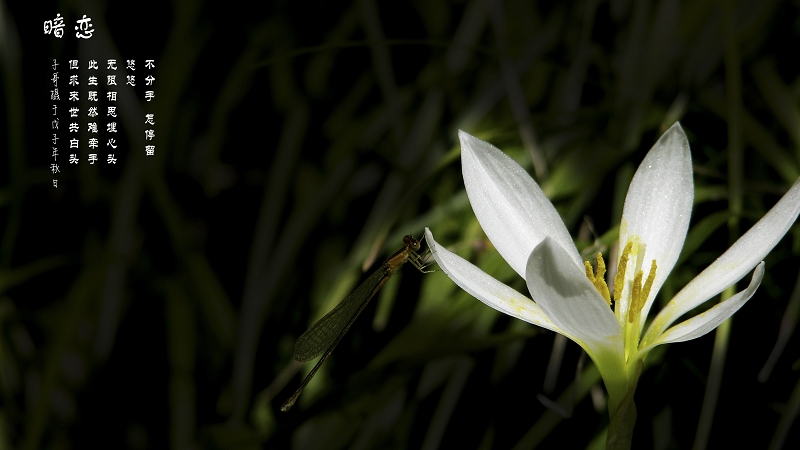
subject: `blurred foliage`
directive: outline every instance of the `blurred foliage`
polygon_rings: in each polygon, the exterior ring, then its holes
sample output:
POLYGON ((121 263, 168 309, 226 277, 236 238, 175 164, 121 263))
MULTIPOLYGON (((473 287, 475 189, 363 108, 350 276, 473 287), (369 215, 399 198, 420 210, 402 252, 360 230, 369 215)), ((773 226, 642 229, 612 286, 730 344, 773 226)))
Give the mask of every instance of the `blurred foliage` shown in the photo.
MULTIPOLYGON (((456 129, 463 129, 498 146, 530 170, 552 200, 586 254, 611 248, 632 172, 661 133, 678 119, 690 137, 695 170, 696 208, 681 261, 660 293, 663 303, 765 213, 800 174, 800 69, 797 56, 800 8, 797 1, 703 0, 529 2, 513 0, 208 3, 179 0, 172 2, 48 2, 40 15, 0 1, 4 161, 0 177, 2 241, 0 256, 0 448, 78 448, 192 448, 601 448, 608 419, 598 373, 576 345, 490 309, 456 287, 442 272, 423 275, 408 267, 371 303, 289 413, 278 411, 310 366, 292 362, 293 341, 311 324, 350 292, 368 270, 401 245, 401 237, 431 227, 439 241, 523 293, 524 283, 497 254, 476 222, 462 185, 456 129), (65 168, 58 190, 50 188, 45 130, 47 65, 51 58, 72 58, 156 58, 157 154, 152 158, 131 149, 113 173, 84 165, 65 168), (41 35, 41 23, 58 12, 69 19, 88 13, 98 32, 75 49, 41 35)), ((800 228, 796 228, 767 258, 767 274, 757 295, 734 317, 724 370, 707 389, 718 390, 720 399, 704 403, 714 334, 653 352, 637 389, 638 419, 633 448, 700 448, 739 445, 743 429, 757 447, 794 448, 800 440, 796 419, 800 403, 800 343, 794 329, 800 309, 798 275, 800 228)), ((119 104, 129 149, 141 148, 140 103, 119 104)))

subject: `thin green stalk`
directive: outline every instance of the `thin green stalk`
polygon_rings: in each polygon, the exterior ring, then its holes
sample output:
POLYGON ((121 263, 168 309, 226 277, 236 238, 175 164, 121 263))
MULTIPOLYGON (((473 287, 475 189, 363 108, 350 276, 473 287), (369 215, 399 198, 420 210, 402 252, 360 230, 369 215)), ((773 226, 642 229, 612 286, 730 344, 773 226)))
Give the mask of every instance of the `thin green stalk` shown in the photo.
POLYGON ((643 363, 639 360, 636 367, 636 371, 629 385, 627 393, 616 407, 609 398, 609 408, 610 420, 606 440, 606 450, 628 450, 631 448, 632 438, 637 416, 636 408, 634 400, 634 396, 638 381, 642 371, 643 363))
MULTIPOLYGON (((742 213, 743 195, 743 143, 741 134, 742 100, 742 84, 735 18, 735 0, 722 0, 724 38, 725 42, 724 58, 726 81, 728 139, 729 221, 728 219, 729 237, 732 243, 739 237, 739 219, 742 213)), ((708 379, 693 449, 704 450, 708 442, 717 404, 728 346, 732 319, 727 320, 717 328, 708 379)), ((724 290, 721 296, 721 301, 728 299, 736 292, 736 284, 724 290)))
POLYGON ((769 450, 778 450, 784 447, 784 443, 792 427, 792 425, 800 412, 800 381, 798 381, 782 414, 775 433, 770 443, 769 450))

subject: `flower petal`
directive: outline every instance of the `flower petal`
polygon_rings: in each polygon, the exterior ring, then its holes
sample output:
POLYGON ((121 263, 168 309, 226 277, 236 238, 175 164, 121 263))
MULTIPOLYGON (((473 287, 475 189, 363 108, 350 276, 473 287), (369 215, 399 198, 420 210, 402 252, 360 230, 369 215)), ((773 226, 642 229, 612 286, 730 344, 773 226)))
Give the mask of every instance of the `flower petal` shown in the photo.
POLYGON ((670 328, 649 345, 640 351, 645 352, 660 344, 681 342, 701 337, 714 329, 740 309, 754 294, 759 286, 764 274, 764 262, 762 261, 756 268, 748 287, 730 298, 718 304, 706 311, 670 328))
POLYGON ((575 267, 567 252, 552 238, 546 237, 532 252, 528 261, 526 278, 529 290, 537 303, 554 324, 579 339, 581 343, 592 349, 612 347, 622 352, 622 330, 613 312, 591 282, 586 278, 585 272, 575 267))
MULTIPOLYGON (((644 305, 640 317, 639 330, 642 327, 655 297, 678 258, 688 230, 694 195, 691 157, 688 140, 680 124, 676 123, 662 135, 645 157, 633 178, 626 197, 620 229, 620 253, 630 238, 637 239, 640 244, 646 245, 641 266, 627 268, 631 280, 637 270, 644 270, 646 276, 653 259, 657 264, 656 275, 649 296, 644 305)), ((627 315, 627 302, 618 301, 616 308, 621 308, 621 318, 627 315)), ((629 264, 638 264, 634 259, 629 264)))
POLYGON ((494 309, 532 324, 563 334, 566 334, 551 321, 537 304, 525 296, 487 274, 479 268, 471 263, 441 246, 435 241, 430 230, 426 227, 425 234, 426 240, 436 261, 441 269, 461 288, 482 302, 494 309))
POLYGON ((573 263, 582 268, 580 256, 562 219, 549 200, 528 173, 511 158, 495 147, 462 131, 459 131, 462 153, 462 170, 466 189, 471 205, 482 228, 502 256, 517 273, 524 278, 528 258, 533 249, 546 236, 550 236, 566 250, 573 263))
POLYGON ((663 330, 684 314, 717 294, 739 280, 757 265, 783 237, 794 222, 800 212, 800 178, 792 187, 766 215, 741 237, 722 255, 681 290, 656 317, 645 335, 644 342, 653 342, 663 330))

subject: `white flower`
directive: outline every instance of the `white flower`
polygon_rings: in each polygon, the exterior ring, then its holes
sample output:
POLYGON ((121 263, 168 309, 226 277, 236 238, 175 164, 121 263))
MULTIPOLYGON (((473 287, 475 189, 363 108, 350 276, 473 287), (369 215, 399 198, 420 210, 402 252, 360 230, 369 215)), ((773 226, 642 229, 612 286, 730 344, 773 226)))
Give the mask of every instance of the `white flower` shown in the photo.
POLYGON ((658 292, 677 261, 687 233, 693 201, 692 166, 688 140, 677 122, 661 136, 640 165, 629 187, 620 226, 619 247, 620 261, 611 297, 604 281, 604 264, 599 254, 597 275, 581 258, 560 216, 534 180, 512 159, 490 144, 460 131, 463 175, 468 197, 481 226, 501 255, 520 276, 524 277, 533 300, 493 278, 469 262, 436 243, 430 230, 426 229, 426 239, 440 268, 464 290, 496 310, 564 335, 579 344, 591 357, 599 369, 608 390, 610 410, 622 400, 635 376, 637 364, 657 345, 694 339, 711 331, 740 308, 754 294, 764 275, 763 258, 783 237, 800 213, 800 181, 796 182, 777 204, 727 251, 679 292, 655 318, 643 334, 647 316, 658 292), (673 325, 683 315, 738 281, 755 268, 749 287, 705 312, 673 325))

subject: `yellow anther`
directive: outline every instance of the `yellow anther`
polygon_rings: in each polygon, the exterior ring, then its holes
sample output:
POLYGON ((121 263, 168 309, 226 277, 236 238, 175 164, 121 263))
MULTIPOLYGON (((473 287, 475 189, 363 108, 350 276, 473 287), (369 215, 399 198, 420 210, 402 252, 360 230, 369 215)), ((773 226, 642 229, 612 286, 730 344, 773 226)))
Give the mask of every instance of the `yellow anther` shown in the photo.
POLYGON ((588 261, 584 261, 585 268, 585 272, 588 279, 594 284, 595 278, 593 270, 593 269, 590 262, 588 261))
POLYGON ((633 290, 631 293, 631 301, 628 305, 628 322, 633 323, 633 319, 639 315, 639 311, 642 307, 639 303, 639 299, 642 295, 642 278, 645 274, 640 270, 633 279, 633 290))
POLYGON ((628 311, 628 322, 633 323, 639 316, 643 307, 649 296, 655 278, 657 265, 655 260, 652 260, 650 273, 642 286, 642 280, 644 275, 641 269, 636 275, 633 284, 631 298, 628 311))
POLYGON ((605 278, 606 267, 601 253, 597 253, 596 257, 597 267, 597 272, 594 283, 595 286, 609 306, 611 306, 611 301, 609 289, 607 284, 605 278))
POLYGON ((624 287, 625 275, 629 257, 632 251, 633 242, 629 241, 625 247, 620 258, 616 274, 614 280, 614 298, 618 303, 622 297, 623 289, 624 287))
POLYGON ((610 307, 611 301, 608 287, 604 277, 606 269, 601 253, 596 254, 597 268, 597 272, 596 276, 589 261, 584 261, 585 270, 587 278, 592 282, 595 287, 610 307))
POLYGON ((642 292, 643 304, 649 297, 650 292, 655 278, 656 272, 657 267, 656 260, 652 260, 650 272, 649 273, 642 292))
POLYGON ((596 277, 599 278, 604 278, 606 270, 606 267, 602 255, 599 251, 596 256, 597 269, 597 273, 596 277))

